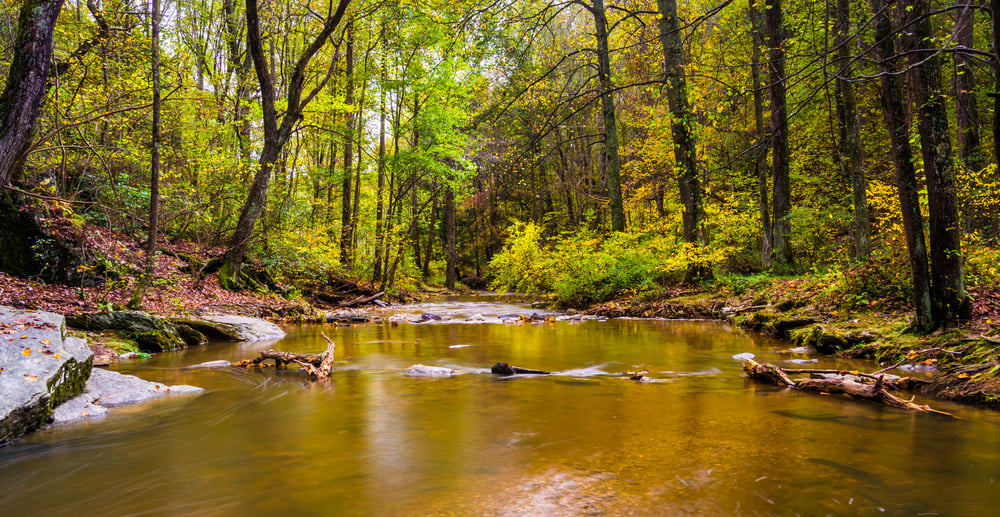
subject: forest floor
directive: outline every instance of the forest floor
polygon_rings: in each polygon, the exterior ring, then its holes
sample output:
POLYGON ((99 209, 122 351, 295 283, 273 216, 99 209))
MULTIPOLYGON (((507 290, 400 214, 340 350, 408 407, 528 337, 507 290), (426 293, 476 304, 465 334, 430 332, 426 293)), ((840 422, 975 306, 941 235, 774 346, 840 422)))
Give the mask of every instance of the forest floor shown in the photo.
POLYGON ((970 289, 973 300, 973 317, 957 327, 924 335, 910 332, 913 311, 903 303, 884 300, 852 306, 835 297, 820 295, 824 285, 813 277, 775 279, 739 294, 726 289, 679 288, 667 289, 659 296, 629 297, 590 307, 586 312, 608 317, 659 317, 727 320, 742 328, 771 335, 799 346, 811 346, 821 352, 848 358, 871 358, 884 367, 896 367, 925 373, 931 382, 922 391, 935 397, 1000 408, 1000 287, 970 289))

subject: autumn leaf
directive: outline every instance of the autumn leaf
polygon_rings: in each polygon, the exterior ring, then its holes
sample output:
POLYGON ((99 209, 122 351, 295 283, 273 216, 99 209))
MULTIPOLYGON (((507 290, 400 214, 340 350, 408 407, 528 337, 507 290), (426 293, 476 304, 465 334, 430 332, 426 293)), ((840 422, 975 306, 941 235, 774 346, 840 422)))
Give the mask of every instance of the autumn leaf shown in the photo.
POLYGON ((41 340, 41 342, 42 344, 47 345, 51 344, 51 341, 48 339, 45 339, 41 340))
POLYGON ((21 354, 25 356, 29 356, 31 354, 31 350, 29 347, 21 352, 21 354))
POLYGON ((25 375, 24 377, 26 381, 33 382, 38 381, 39 378, 37 376, 31 375, 25 375))

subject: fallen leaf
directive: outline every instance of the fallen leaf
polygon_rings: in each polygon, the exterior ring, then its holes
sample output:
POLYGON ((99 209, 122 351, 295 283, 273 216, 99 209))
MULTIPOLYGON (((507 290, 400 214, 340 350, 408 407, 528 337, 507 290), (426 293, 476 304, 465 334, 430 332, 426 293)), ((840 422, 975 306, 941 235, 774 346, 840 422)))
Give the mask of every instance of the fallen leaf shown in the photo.
POLYGON ((33 382, 38 381, 39 378, 37 376, 31 375, 25 375, 24 377, 26 381, 33 382))
POLYGON ((56 352, 53 356, 54 358, 58 358, 57 359, 62 357, 61 354, 57 353, 56 352))
POLYGON ((29 356, 31 354, 31 350, 29 347, 21 352, 21 354, 25 356, 29 356))
POLYGON ((970 376, 966 373, 959 373, 961 374, 957 375, 957 378, 964 379, 964 378, 968 378, 970 376))
POLYGON ((44 339, 40 341, 42 342, 41 343, 45 345, 48 345, 52 342, 48 339, 44 339))

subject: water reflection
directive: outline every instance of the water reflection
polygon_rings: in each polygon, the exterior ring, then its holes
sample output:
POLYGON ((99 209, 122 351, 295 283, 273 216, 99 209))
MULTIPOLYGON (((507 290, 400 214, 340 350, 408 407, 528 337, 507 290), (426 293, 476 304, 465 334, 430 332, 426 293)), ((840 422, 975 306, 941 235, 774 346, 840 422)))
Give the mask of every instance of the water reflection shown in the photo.
MULTIPOLYGON (((974 408, 947 406, 963 418, 957 421, 907 413, 858 402, 752 383, 742 377, 736 354, 750 352, 768 362, 789 358, 779 344, 755 335, 743 335, 714 322, 615 321, 578 323, 297 327, 276 348, 313 354, 326 348, 320 331, 337 341, 340 365, 331 384, 313 384, 294 371, 185 368, 206 361, 239 359, 252 355, 260 345, 212 345, 164 355, 120 368, 159 382, 200 385, 210 390, 199 398, 161 400, 140 412, 120 412, 103 421, 39 433, 0 451, 0 501, 5 515, 50 514, 103 515, 383 515, 486 514, 507 515, 906 514, 925 513, 989 515, 1000 501, 1000 436, 996 413, 974 408), (481 372, 497 361, 556 372, 552 376, 500 379, 481 372), (452 368, 466 374, 442 378, 407 377, 403 372, 414 363, 452 368), (636 383, 619 374, 643 367, 660 383, 636 383)), ((875 369, 868 365, 817 357, 816 368, 875 369)))

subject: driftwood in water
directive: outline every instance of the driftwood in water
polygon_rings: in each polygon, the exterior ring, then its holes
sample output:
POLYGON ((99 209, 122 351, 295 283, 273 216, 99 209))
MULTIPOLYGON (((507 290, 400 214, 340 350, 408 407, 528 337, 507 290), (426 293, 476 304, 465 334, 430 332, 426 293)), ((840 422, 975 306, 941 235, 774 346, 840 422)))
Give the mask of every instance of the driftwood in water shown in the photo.
POLYGON ((235 366, 247 368, 260 367, 267 367, 266 360, 272 360, 276 369, 285 369, 288 363, 297 363, 313 380, 327 380, 331 375, 335 361, 335 343, 323 333, 320 334, 329 342, 326 351, 322 354, 300 354, 275 350, 260 351, 258 357, 242 360, 232 364, 235 366))
POLYGON ((369 296, 361 296, 348 301, 339 303, 339 307, 346 308, 373 302, 384 295, 386 291, 381 291, 369 296))
POLYGON ((743 364, 743 368, 750 378, 800 390, 845 394, 855 398, 867 400, 897 408, 953 416, 948 413, 932 409, 926 405, 920 405, 894 396, 885 389, 884 375, 875 376, 853 372, 842 372, 835 370, 815 371, 806 371, 786 370, 771 364, 761 364, 747 358, 743 364), (845 375, 830 378, 813 378, 791 379, 788 374, 805 373, 815 374, 840 373, 845 375), (859 382, 845 376, 852 375, 859 380, 873 380, 873 383, 859 382))
POLYGON ((321 331, 321 335, 328 341, 328 346, 324 354, 321 355, 322 359, 318 367, 309 362, 295 361, 314 380, 328 380, 332 372, 335 359, 335 343, 321 331))
POLYGON ((512 366, 507 363, 501 362, 497 362, 491 368, 491 373, 502 376, 509 376, 517 374, 532 374, 547 375, 551 372, 539 370, 534 370, 512 366))

